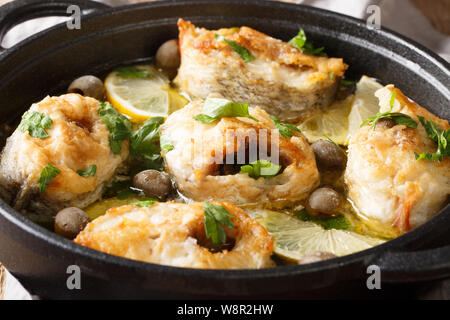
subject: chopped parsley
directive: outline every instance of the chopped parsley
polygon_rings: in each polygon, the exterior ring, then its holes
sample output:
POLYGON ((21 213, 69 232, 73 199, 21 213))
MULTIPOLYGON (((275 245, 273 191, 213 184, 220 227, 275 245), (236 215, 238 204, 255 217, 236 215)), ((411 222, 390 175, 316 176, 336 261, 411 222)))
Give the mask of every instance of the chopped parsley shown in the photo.
POLYGON ((82 177, 86 178, 90 176, 95 176, 97 168, 97 166, 95 165, 90 165, 84 170, 77 170, 78 175, 82 176, 82 177))
POLYGON ((135 203, 133 203, 133 205, 141 207, 149 207, 158 202, 157 200, 149 198, 146 198, 146 199, 139 201, 135 203))
POLYGON ((430 120, 426 120, 421 116, 417 116, 420 122, 426 130, 428 137, 432 140, 437 143, 438 147, 436 153, 425 153, 419 154, 415 152, 416 160, 435 160, 442 161, 444 157, 450 156, 450 129, 444 130, 440 129, 439 125, 430 120))
POLYGON ((142 169, 150 169, 163 170, 163 160, 161 156, 161 149, 159 141, 160 139, 159 132, 161 124, 165 121, 163 117, 154 117, 149 119, 136 131, 131 135, 130 142, 130 153, 132 158, 142 163, 143 167, 142 169))
POLYGON ((263 178, 276 176, 279 172, 281 168, 281 165, 277 165, 272 163, 272 162, 265 160, 257 160, 247 165, 241 166, 240 173, 248 173, 249 176, 255 179, 257 179, 260 177, 265 177, 263 178))
POLYGON ((162 146, 161 151, 165 154, 174 149, 174 146, 170 144, 166 144, 162 146))
POLYGON ((416 121, 414 120, 408 115, 402 113, 398 113, 392 112, 393 107, 395 102, 396 94, 395 88, 391 96, 390 105, 390 109, 383 113, 378 112, 375 116, 370 117, 365 121, 361 125, 361 127, 367 124, 371 125, 374 131, 378 121, 384 118, 394 120, 396 124, 400 125, 404 125, 411 128, 417 128, 418 125, 416 121))
POLYGON ((147 70, 142 69, 132 66, 123 66, 125 67, 120 67, 115 69, 116 75, 122 78, 146 78, 150 76, 150 72, 147 70))
POLYGON ((351 230, 352 226, 348 220, 344 215, 340 215, 332 217, 326 218, 321 218, 315 217, 309 214, 309 213, 305 208, 294 215, 298 218, 303 221, 309 221, 320 225, 326 230, 334 229, 341 230, 351 230))
POLYGON ((50 164, 47 164, 47 165, 42 171, 40 175, 38 180, 40 193, 44 193, 47 188, 52 181, 61 171, 61 170, 55 167, 50 164))
POLYGON ((282 123, 280 120, 273 116, 270 116, 276 127, 279 131, 282 137, 285 138, 289 138, 293 136, 293 132, 301 132, 295 125, 282 123))
POLYGON ((18 129, 22 132, 28 131, 29 135, 36 138, 43 139, 47 138, 49 136, 45 129, 50 129, 52 125, 52 120, 47 116, 43 113, 41 113, 34 111, 28 111, 23 114, 22 119, 18 127, 18 129))
POLYGON ((231 101, 226 99, 218 98, 207 98, 204 102, 201 114, 195 116, 192 118, 203 123, 211 123, 221 118, 226 117, 246 117, 251 119, 255 121, 259 121, 249 114, 248 105, 247 103, 242 104, 231 101))
POLYGON ((248 62, 253 61, 255 58, 251 53, 249 50, 235 42, 236 41, 229 40, 220 35, 216 34, 215 37, 216 41, 219 41, 217 42, 223 41, 229 45, 235 52, 239 54, 243 61, 247 63, 248 62))
POLYGON ((298 49, 303 53, 318 56, 325 56, 326 58, 327 54, 322 50, 326 49, 324 47, 314 48, 314 45, 310 42, 307 41, 307 37, 303 29, 301 28, 300 27, 298 34, 288 42, 290 45, 298 49))
POLYGON ((226 208, 221 205, 217 205, 207 202, 203 202, 204 216, 204 222, 206 237, 211 239, 214 245, 218 247, 226 243, 226 233, 224 229, 224 226, 234 230, 234 226, 230 220, 233 216, 226 208))
POLYGON ((300 28, 298 34, 288 42, 291 46, 295 47, 300 50, 302 51, 303 48, 307 40, 306 34, 303 29, 304 28, 300 28))
POLYGON ((309 42, 307 42, 304 47, 303 49, 303 53, 317 56, 326 57, 327 57, 327 55, 324 51, 325 47, 314 48, 313 44, 309 42))
POLYGON ((344 76, 343 76, 340 82, 343 86, 351 87, 356 85, 356 81, 349 80, 344 76))
POLYGON ((101 117, 102 121, 107 127, 110 133, 110 137, 109 140, 111 149, 114 154, 120 154, 123 140, 130 138, 131 132, 131 124, 127 118, 122 115, 107 102, 99 102, 100 106, 98 113, 101 117))
POLYGON ((332 143, 336 146, 340 148, 338 144, 329 137, 328 135, 324 134, 323 135, 323 136, 327 141, 332 143))

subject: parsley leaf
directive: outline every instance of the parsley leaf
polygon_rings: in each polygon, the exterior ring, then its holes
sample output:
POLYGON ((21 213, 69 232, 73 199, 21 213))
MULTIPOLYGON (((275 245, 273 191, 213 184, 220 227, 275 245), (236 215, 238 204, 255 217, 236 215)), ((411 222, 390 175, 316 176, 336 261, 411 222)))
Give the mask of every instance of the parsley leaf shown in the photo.
POLYGON ((408 115, 401 113, 393 113, 392 110, 395 102, 396 94, 395 88, 391 96, 390 105, 390 109, 383 113, 378 112, 375 116, 370 117, 365 121, 361 125, 361 127, 367 124, 371 125, 374 131, 378 121, 384 118, 390 119, 394 120, 396 124, 400 125, 404 125, 411 128, 417 128, 418 125, 416 121, 414 120, 408 115))
POLYGON ((97 168, 97 166, 95 165, 90 165, 84 170, 77 170, 78 175, 82 176, 82 177, 86 178, 90 176, 95 176, 97 168))
POLYGON ((204 123, 210 123, 224 117, 246 117, 255 121, 259 121, 253 117, 249 113, 248 108, 248 104, 242 104, 231 101, 226 99, 218 98, 207 98, 204 102, 201 114, 194 116, 193 119, 204 123))
POLYGON ((149 198, 145 198, 144 200, 139 201, 135 203, 133 203, 133 205, 141 207, 149 207, 158 202, 157 200, 149 198))
POLYGON ((170 144, 167 144, 163 145, 161 149, 164 154, 165 154, 174 149, 174 146, 170 144))
POLYGON ((236 41, 229 40, 220 35, 216 34, 215 37, 216 41, 223 41, 227 43, 235 52, 239 54, 242 59, 246 63, 254 60, 255 58, 251 53, 249 50, 235 42, 236 41))
POLYGON ((302 51, 303 48, 307 40, 306 34, 302 28, 300 28, 298 34, 287 43, 291 45, 302 51))
POLYGON ((334 229, 341 230, 350 230, 353 228, 347 218, 343 215, 336 216, 327 218, 320 218, 312 216, 309 213, 306 209, 304 209, 294 215, 298 218, 303 221, 309 221, 320 225, 326 230, 334 229))
POLYGON ((131 135, 130 142, 130 151, 131 157, 143 163, 145 169, 150 169, 163 170, 163 160, 161 156, 161 149, 159 141, 160 139, 159 132, 161 124, 165 121, 163 117, 154 117, 149 119, 136 131, 131 135))
POLYGON ((301 132, 295 125, 282 123, 280 120, 273 116, 270 116, 276 127, 279 131, 282 137, 285 138, 289 138, 293 136, 293 132, 301 132))
POLYGON ((426 130, 428 137, 438 144, 437 152, 433 153, 425 153, 419 154, 415 152, 416 160, 435 160, 442 161, 444 157, 450 156, 450 129, 444 130, 440 129, 438 124, 434 123, 435 122, 429 120, 425 121, 424 117, 420 116, 417 116, 420 122, 426 130))
POLYGON ((241 166, 240 173, 248 173, 249 176, 255 179, 257 179, 260 177, 265 177, 263 178, 276 176, 279 172, 281 168, 281 165, 277 165, 272 163, 272 162, 265 160, 257 160, 247 165, 241 166))
POLYGON ((211 123, 217 120, 217 119, 203 114, 199 114, 195 116, 194 115, 193 119, 199 121, 203 123, 211 123))
POLYGON ((206 237, 211 239, 215 246, 219 247, 226 242, 226 233, 224 229, 224 226, 234 230, 234 226, 230 220, 233 216, 226 208, 221 205, 216 205, 208 202, 204 202, 203 205, 205 222, 204 222, 206 237))
POLYGON ((312 55, 321 56, 327 56, 327 54, 322 50, 326 49, 324 47, 314 48, 314 45, 310 42, 307 41, 307 38, 305 33, 303 29, 301 28, 300 27, 298 34, 287 43, 298 49, 303 53, 312 55))
POLYGON ((115 69, 116 75, 122 78, 146 78, 150 76, 150 72, 147 70, 142 69, 132 66, 128 66, 124 67, 120 67, 115 69))
POLYGON ((344 75, 341 79, 341 85, 349 87, 354 86, 356 85, 356 81, 348 80, 344 75))
POLYGON ((119 114, 117 110, 112 107, 108 102, 99 102, 100 106, 98 113, 101 117, 102 121, 107 127, 110 134, 109 140, 111 149, 114 154, 120 154, 123 140, 130 138, 131 132, 131 125, 128 119, 124 116, 119 114))
POLYGON ((22 119, 18 127, 18 129, 22 132, 28 131, 29 135, 37 138, 44 139, 49 136, 45 129, 50 129, 52 125, 52 120, 43 113, 41 113, 34 111, 28 111, 23 114, 22 119))
POLYGON ((40 193, 44 193, 47 188, 52 181, 61 171, 61 170, 55 167, 50 164, 47 164, 47 165, 42 171, 40 175, 38 180, 40 193))
POLYGON ((420 160, 437 161, 441 161, 443 160, 443 156, 441 154, 435 153, 423 153, 419 154, 416 152, 414 152, 416 160, 418 161, 420 160))

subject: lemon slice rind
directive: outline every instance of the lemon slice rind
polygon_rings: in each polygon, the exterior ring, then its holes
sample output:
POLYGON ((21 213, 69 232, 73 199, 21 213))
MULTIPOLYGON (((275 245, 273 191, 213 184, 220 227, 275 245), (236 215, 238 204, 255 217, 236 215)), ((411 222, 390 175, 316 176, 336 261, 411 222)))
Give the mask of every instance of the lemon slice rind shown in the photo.
POLYGON ((262 209, 247 210, 248 214, 266 228, 269 233, 273 235, 275 241, 274 248, 274 252, 278 255, 289 260, 298 261, 302 256, 320 251, 332 253, 337 256, 342 256, 368 249, 376 245, 382 244, 385 240, 365 236, 351 231, 334 229, 326 230, 320 226, 312 222, 306 221, 302 221, 290 215, 285 213, 262 209))

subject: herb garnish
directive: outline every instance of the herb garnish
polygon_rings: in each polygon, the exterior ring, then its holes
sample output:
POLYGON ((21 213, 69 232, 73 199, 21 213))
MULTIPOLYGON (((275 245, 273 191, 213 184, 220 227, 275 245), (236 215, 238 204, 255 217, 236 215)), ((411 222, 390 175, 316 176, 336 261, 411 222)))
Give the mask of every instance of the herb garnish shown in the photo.
POLYGON ((293 136, 293 132, 300 132, 302 131, 295 126, 296 125, 282 123, 280 120, 273 116, 270 116, 276 127, 279 131, 282 137, 285 138, 289 138, 293 136))
POLYGON ((344 75, 341 79, 341 85, 349 87, 354 86, 356 85, 356 81, 348 80, 344 75))
POLYGON ((132 135, 130 139, 130 153, 133 158, 143 163, 145 169, 150 169, 163 170, 163 160, 161 156, 161 149, 159 141, 160 137, 159 134, 160 126, 164 121, 164 117, 154 117, 149 119, 136 131, 132 135))
POLYGON ((310 221, 317 224, 321 225, 325 230, 335 229, 340 230, 348 230, 352 229, 351 223, 347 219, 344 215, 342 215, 326 218, 320 218, 312 216, 309 213, 306 209, 304 209, 295 214, 297 218, 303 221, 310 221))
POLYGON ((133 203, 133 205, 141 207, 149 207, 158 202, 157 200, 149 198, 145 198, 144 200, 139 201, 135 203, 133 203))
POLYGON ((47 165, 42 171, 40 175, 38 180, 40 193, 44 193, 47 188, 52 181, 61 171, 61 170, 55 167, 50 164, 47 164, 47 165))
POLYGON ((314 45, 310 42, 307 41, 307 38, 305 33, 303 29, 301 28, 300 27, 298 34, 288 42, 290 45, 298 49, 303 53, 312 55, 321 56, 325 56, 326 58, 327 54, 322 50, 326 49, 324 47, 314 48, 314 45))
POLYGON ((148 70, 141 69, 133 66, 127 66, 123 67, 120 67, 115 69, 116 75, 122 78, 145 78, 149 77, 150 73, 148 70))
POLYGON ((404 125, 411 128, 417 128, 418 124, 408 115, 401 113, 391 112, 394 106, 396 95, 396 90, 394 89, 391 97, 390 104, 390 109, 386 112, 382 113, 378 112, 375 116, 370 117, 365 121, 361 125, 361 127, 366 124, 370 124, 374 131, 378 121, 384 118, 390 119, 394 120, 396 124, 400 125, 404 125))
POLYGON ((78 175, 82 176, 82 177, 86 178, 90 176, 95 176, 97 168, 97 166, 95 165, 90 165, 84 170, 77 170, 78 175))
POLYGON ((162 146, 161 151, 165 154, 174 149, 174 146, 170 144, 166 144, 162 146))
POLYGON ((52 125, 52 120, 43 113, 41 113, 34 111, 28 111, 23 114, 22 119, 18 127, 18 129, 22 132, 28 131, 29 135, 37 138, 44 139, 49 136, 45 129, 50 129, 52 125))
POLYGON ((204 102, 201 114, 194 116, 193 119, 205 123, 210 123, 224 117, 246 117, 258 122, 258 120, 253 117, 249 114, 248 108, 248 104, 244 103, 244 104, 237 103, 226 99, 218 98, 207 98, 204 102))
POLYGON ((204 202, 203 205, 205 222, 204 222, 206 237, 211 239, 215 246, 219 247, 226 242, 226 233, 224 229, 224 226, 234 230, 234 226, 230 220, 233 216, 226 208, 221 205, 216 205, 208 202, 204 202))
POLYGON ((100 106, 98 113, 101 117, 102 121, 107 127, 110 133, 110 137, 109 140, 111 149, 114 154, 120 154, 123 140, 130 138, 131 132, 131 124, 128 119, 124 116, 119 114, 117 110, 112 107, 108 102, 99 102, 100 106))
POLYGON ((249 176, 255 179, 257 179, 260 177, 265 177, 263 178, 276 176, 279 172, 281 168, 281 165, 277 165, 272 163, 272 162, 265 160, 257 160, 253 162, 252 162, 248 165, 241 166, 240 173, 248 173, 249 176))
POLYGON ((219 41, 217 42, 223 41, 227 43, 234 51, 240 55, 240 56, 246 63, 254 60, 255 58, 248 49, 240 45, 236 42, 231 40, 229 40, 220 35, 216 34, 215 37, 216 41, 219 41))
POLYGON ((425 153, 419 154, 415 152, 416 160, 435 160, 442 161, 444 157, 450 156, 450 129, 445 130, 439 129, 439 125, 430 120, 425 121, 424 117, 420 116, 417 116, 420 122, 426 130, 428 137, 438 144, 438 150, 434 153, 425 153))

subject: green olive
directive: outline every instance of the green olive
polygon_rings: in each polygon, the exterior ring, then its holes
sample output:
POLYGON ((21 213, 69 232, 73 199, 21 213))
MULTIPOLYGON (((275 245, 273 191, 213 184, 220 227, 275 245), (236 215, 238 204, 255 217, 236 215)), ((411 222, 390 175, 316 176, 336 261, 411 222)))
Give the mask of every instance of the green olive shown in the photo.
POLYGON ((345 168, 346 162, 346 157, 342 150, 338 146, 331 142, 326 140, 321 139, 312 144, 313 149, 316 159, 316 160, 320 169, 341 169, 345 168))
POLYGON ((179 48, 177 39, 174 39, 167 41, 161 45, 157 51, 155 59, 157 67, 158 67, 164 70, 168 73, 170 78, 176 77, 177 70, 180 65, 181 61, 179 48))
POLYGON ((310 208, 320 213, 329 214, 333 214, 338 212, 336 211, 340 208, 342 201, 342 196, 336 191, 330 188, 326 187, 316 189, 310 196, 309 199, 309 204, 310 208))
POLYGON ((55 218, 55 222, 54 227, 56 233, 66 238, 70 239, 74 239, 85 227, 89 222, 89 218, 86 213, 82 210, 76 207, 68 207, 58 212, 55 218))
POLYGON ((103 82, 98 78, 94 76, 90 75, 85 75, 74 80, 70 85, 68 89, 68 93, 77 93, 82 95, 91 97, 101 101, 105 100, 105 95, 106 93, 103 82))
POLYGON ((154 170, 146 170, 141 172, 134 176, 133 181, 133 186, 138 189, 142 190, 147 197, 156 198, 164 198, 171 192, 172 188, 171 181, 167 173, 154 170))

